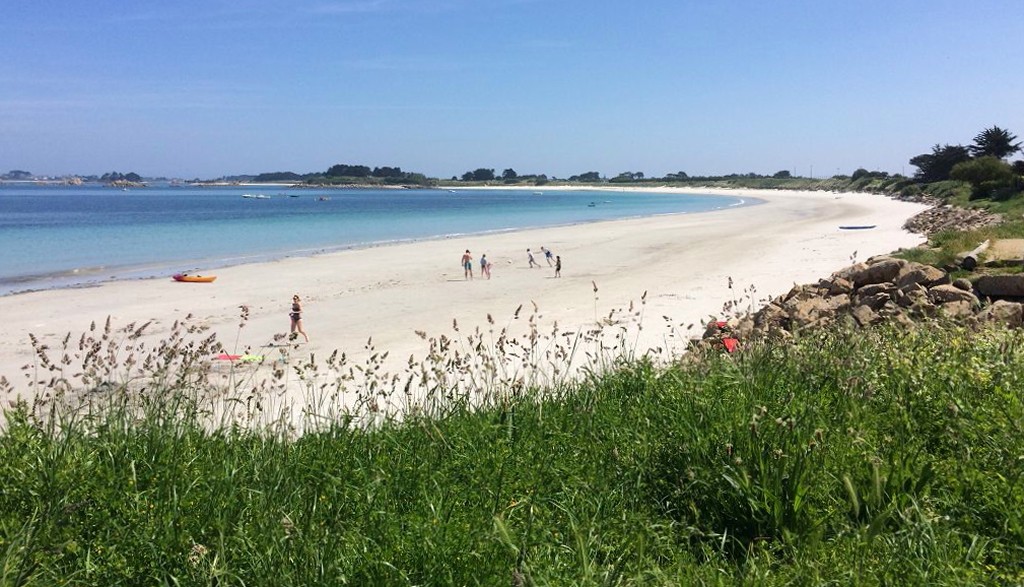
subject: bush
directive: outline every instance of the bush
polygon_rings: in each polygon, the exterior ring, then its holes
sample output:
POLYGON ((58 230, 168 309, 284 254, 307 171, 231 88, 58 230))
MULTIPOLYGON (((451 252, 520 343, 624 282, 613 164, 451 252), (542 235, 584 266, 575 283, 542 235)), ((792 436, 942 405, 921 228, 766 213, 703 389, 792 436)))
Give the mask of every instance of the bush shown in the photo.
POLYGON ((903 187, 899 192, 901 196, 906 197, 910 197, 919 195, 922 191, 918 185, 912 183, 903 187))
POLYGON ((995 157, 982 157, 960 163, 953 167, 949 177, 953 179, 970 183, 972 187, 972 193, 970 199, 990 198, 995 193, 1013 185, 1014 175, 1013 169, 1006 163, 995 157))

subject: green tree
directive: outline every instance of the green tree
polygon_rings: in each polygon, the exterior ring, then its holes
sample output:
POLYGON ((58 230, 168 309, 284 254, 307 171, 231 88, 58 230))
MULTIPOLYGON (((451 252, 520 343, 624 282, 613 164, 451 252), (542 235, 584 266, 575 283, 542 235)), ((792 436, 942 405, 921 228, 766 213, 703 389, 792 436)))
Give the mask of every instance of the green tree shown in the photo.
POLYGON ((620 173, 617 177, 608 180, 611 182, 621 183, 626 182, 642 181, 645 176, 643 172, 632 172, 629 171, 620 173))
POLYGON ((514 169, 509 168, 502 171, 502 178, 506 180, 515 180, 518 176, 514 169))
POLYGON ((338 164, 329 168, 325 174, 327 177, 354 177, 363 178, 367 177, 372 173, 369 167, 362 165, 354 165, 338 164))
POLYGON ((261 173, 254 177, 254 181, 259 182, 297 181, 301 181, 303 177, 297 173, 291 172, 269 172, 265 173, 261 173))
POLYGON ((984 130, 974 138, 974 143, 970 148, 971 154, 977 157, 984 157, 989 156, 1003 159, 1021 150, 1021 142, 1013 142, 1018 138, 1008 131, 997 126, 993 126, 984 130))
POLYGON ((462 177, 462 181, 492 181, 496 178, 494 169, 479 168, 475 170, 466 172, 462 177))
POLYGON ((969 182, 972 187, 971 199, 989 198, 998 199, 1004 199, 1012 195, 1015 191, 1015 174, 1011 166, 995 156, 986 156, 959 163, 953 167, 950 173, 950 178, 955 180, 969 182))
POLYGON ((400 167, 391 167, 386 166, 382 167, 375 167, 372 172, 372 177, 385 178, 400 178, 405 175, 402 171, 400 167))
POLYGON ((773 178, 778 179, 787 179, 791 178, 791 172, 787 170, 780 170, 773 175, 773 178))
POLYGON ((967 147, 959 145, 949 145, 941 146, 937 144, 933 146, 932 153, 919 155, 910 159, 910 164, 919 168, 914 178, 921 183, 929 183, 941 181, 949 179, 949 173, 956 164, 967 161, 971 158, 967 147))

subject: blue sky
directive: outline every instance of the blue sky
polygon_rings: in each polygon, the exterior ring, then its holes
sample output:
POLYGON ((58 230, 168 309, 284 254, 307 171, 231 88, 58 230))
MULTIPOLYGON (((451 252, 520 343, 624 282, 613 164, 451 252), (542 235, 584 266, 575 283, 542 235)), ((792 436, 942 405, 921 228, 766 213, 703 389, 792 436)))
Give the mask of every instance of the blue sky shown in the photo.
POLYGON ((790 171, 799 175, 849 173, 859 167, 912 174, 908 160, 937 143, 969 144, 978 132, 995 124, 1024 138, 1023 7, 1019 0, 797 1, 389 0, 210 0, 144 1, 16 0, 5 4, 0 25, 0 173, 17 168, 41 175, 135 172, 148 176, 203 178, 269 171, 321 172, 336 163, 392 166, 446 178, 480 167, 562 177, 594 170, 611 177, 621 172, 709 174, 790 171))

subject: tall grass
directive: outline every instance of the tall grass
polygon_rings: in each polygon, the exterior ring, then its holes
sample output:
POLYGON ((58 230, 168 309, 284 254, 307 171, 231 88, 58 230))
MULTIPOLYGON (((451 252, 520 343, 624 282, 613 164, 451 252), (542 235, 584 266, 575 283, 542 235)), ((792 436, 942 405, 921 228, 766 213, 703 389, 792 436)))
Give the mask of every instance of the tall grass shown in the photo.
POLYGON ((364 426, 344 418, 295 438, 288 430, 230 425, 210 429, 197 389, 183 375, 110 394, 106 409, 42 419, 26 404, 8 413, 8 429, 0 441, 0 584, 79 584, 629 585, 710 583, 807 584, 986 584, 1024 581, 1024 420, 1021 337, 1015 332, 926 327, 910 331, 820 332, 784 346, 752 345, 739 355, 702 354, 663 369, 642 358, 619 362, 614 371, 552 390, 530 387, 477 407, 454 396, 447 409, 364 426))

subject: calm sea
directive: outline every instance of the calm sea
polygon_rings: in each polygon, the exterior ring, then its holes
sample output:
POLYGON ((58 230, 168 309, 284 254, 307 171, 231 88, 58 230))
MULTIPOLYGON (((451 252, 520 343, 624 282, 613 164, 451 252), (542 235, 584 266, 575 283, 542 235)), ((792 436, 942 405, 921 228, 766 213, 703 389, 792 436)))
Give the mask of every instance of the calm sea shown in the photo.
POLYGON ((30 290, 87 285, 109 280, 164 276, 177 271, 200 270, 278 258, 405 241, 664 214, 702 212, 752 203, 736 197, 596 191, 460 190, 318 190, 278 187, 151 187, 126 190, 97 186, 66 187, 0 183, 0 295, 30 290))

